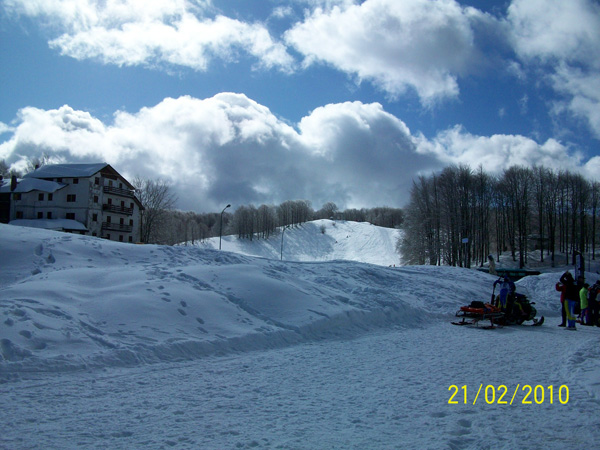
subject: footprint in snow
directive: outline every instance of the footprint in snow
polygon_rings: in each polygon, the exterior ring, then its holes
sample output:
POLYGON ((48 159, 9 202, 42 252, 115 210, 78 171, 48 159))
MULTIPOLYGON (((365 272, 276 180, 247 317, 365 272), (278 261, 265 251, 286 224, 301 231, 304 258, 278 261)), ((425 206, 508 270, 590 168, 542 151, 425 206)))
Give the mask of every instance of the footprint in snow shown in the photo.
POLYGON ((473 423, 469 420, 465 419, 460 419, 459 421, 458 419, 458 424, 462 427, 466 428, 470 428, 472 424, 473 423))

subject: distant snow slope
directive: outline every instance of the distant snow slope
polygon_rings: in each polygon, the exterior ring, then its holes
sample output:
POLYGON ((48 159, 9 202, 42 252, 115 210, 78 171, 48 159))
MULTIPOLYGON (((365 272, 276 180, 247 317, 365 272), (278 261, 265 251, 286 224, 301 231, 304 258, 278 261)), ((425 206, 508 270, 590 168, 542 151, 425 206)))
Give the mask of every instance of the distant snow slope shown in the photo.
MULTIPOLYGON (((283 234, 283 260, 290 261, 320 261, 343 260, 363 262, 385 266, 399 265, 399 254, 395 251, 399 230, 376 226, 366 222, 338 221, 323 219, 308 222, 296 227, 286 229, 283 234)), ((224 250, 246 255, 264 257, 272 259, 281 259, 282 236, 279 232, 266 240, 262 239, 239 239, 235 236, 222 236, 221 248, 224 250)), ((198 245, 204 248, 219 249, 219 238, 211 238, 198 245)))
MULTIPOLYGON (((465 301, 488 293, 490 275, 454 268, 426 267, 389 268, 347 261, 306 263, 272 260, 197 248, 123 244, 89 237, 0 224, 0 246, 3 256, 0 265, 0 373, 28 370, 65 370, 90 366, 126 366, 149 362, 176 360, 226 352, 276 347, 328 337, 350 337, 371 329, 393 325, 414 326, 432 315, 453 313, 465 301)), ((363 231, 362 242, 369 242, 363 231)))

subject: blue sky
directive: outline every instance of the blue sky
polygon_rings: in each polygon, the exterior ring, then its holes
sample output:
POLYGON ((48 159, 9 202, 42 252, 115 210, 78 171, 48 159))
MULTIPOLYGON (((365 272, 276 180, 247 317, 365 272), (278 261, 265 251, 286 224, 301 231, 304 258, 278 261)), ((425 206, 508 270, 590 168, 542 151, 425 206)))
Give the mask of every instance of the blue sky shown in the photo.
POLYGON ((308 199, 316 209, 329 200, 341 207, 404 206, 413 178, 452 164, 468 164, 496 174, 513 164, 575 170, 594 180, 600 168, 600 3, 596 0, 525 0, 497 1, 411 0, 276 0, 254 1, 180 0, 3 0, 0 6, 0 158, 16 168, 24 167, 26 159, 44 153, 57 162, 108 162, 124 175, 162 178, 172 183, 182 209, 217 211, 225 204, 276 203, 291 199, 308 199))

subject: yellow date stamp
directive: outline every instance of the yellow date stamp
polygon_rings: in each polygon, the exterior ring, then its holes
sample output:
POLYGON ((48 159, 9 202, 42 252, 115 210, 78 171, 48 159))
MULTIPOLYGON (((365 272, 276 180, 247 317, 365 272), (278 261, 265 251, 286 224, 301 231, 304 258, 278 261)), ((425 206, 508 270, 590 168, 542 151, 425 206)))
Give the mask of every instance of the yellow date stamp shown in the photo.
POLYGON ((518 384, 514 389, 510 388, 505 385, 486 385, 480 384, 478 389, 469 390, 467 385, 458 386, 452 384, 448 389, 451 393, 447 404, 470 404, 475 405, 479 399, 480 403, 504 405, 523 404, 542 404, 547 403, 552 404, 559 403, 564 405, 568 403, 569 399, 569 388, 565 385, 556 386, 552 385, 547 386, 539 385, 532 386, 527 384, 523 385, 518 384), (476 390, 476 394, 472 398, 472 392, 476 390))

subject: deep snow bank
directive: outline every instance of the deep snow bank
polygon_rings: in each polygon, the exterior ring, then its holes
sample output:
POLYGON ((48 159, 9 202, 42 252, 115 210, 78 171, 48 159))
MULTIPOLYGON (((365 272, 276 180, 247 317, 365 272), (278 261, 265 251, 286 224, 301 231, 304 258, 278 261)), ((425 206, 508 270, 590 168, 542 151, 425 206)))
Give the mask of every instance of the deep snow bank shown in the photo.
POLYGON ((413 326, 440 314, 448 315, 468 299, 479 298, 493 280, 489 275, 455 268, 423 267, 390 268, 345 261, 322 263, 282 262, 190 247, 141 246, 112 242, 93 238, 5 225, 0 225, 0 246, 3 256, 0 263, 0 372, 7 376, 18 371, 65 370, 82 367, 131 365, 282 346, 314 339, 351 337, 367 330, 391 325, 413 326))

